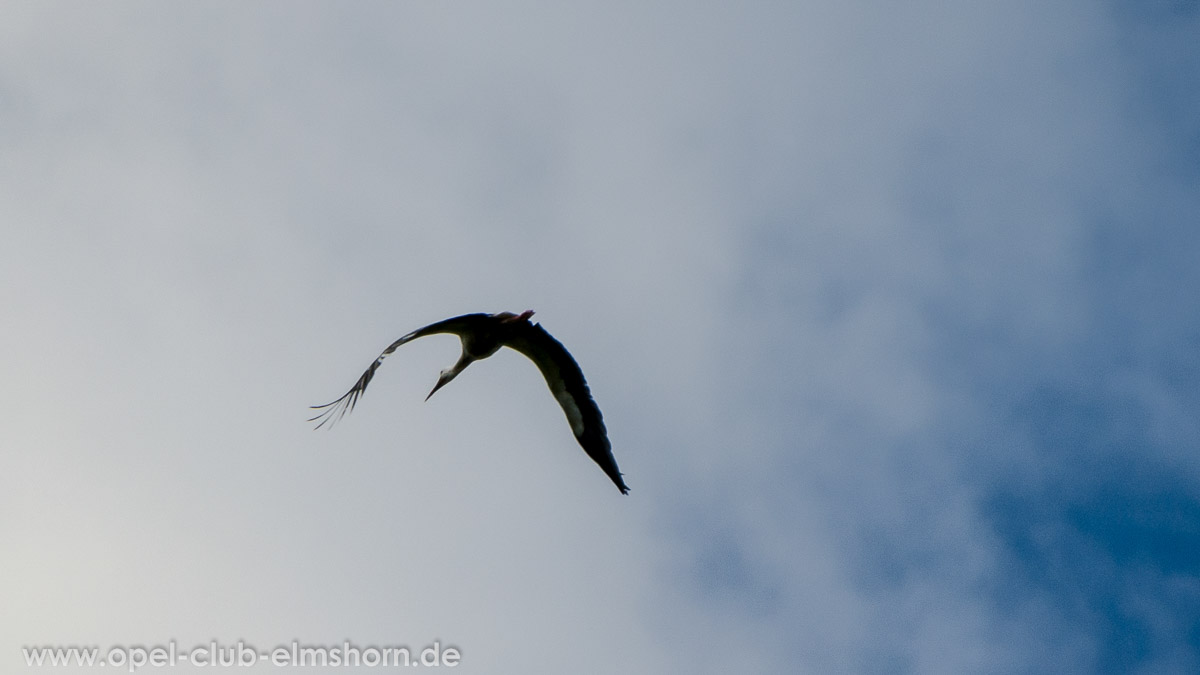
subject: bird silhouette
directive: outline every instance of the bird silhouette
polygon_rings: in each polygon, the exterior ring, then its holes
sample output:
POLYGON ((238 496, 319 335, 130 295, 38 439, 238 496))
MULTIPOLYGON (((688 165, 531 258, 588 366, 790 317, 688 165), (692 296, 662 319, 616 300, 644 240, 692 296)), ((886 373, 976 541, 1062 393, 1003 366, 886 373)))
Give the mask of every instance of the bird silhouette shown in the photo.
POLYGON ((561 407, 579 444, 608 476, 623 494, 628 494, 629 489, 624 482, 613 455, 600 409, 593 399, 580 367, 563 345, 536 323, 529 321, 534 312, 530 309, 518 315, 510 312, 467 314, 439 321, 404 335, 385 349, 346 394, 332 402, 311 408, 320 412, 308 420, 317 423, 317 429, 342 417, 353 409, 384 359, 402 345, 418 338, 436 334, 455 334, 461 339, 462 353, 455 366, 441 371, 437 382, 425 400, 455 378, 473 362, 489 357, 503 347, 509 347, 525 355, 536 364, 561 407))

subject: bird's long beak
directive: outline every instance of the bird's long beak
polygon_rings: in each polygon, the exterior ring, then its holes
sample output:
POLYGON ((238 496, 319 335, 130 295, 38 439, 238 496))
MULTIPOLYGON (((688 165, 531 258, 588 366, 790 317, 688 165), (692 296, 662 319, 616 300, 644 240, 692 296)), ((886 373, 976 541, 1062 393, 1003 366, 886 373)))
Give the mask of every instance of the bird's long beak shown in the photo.
POLYGON ((426 398, 426 401, 443 386, 451 381, 468 366, 475 360, 464 352, 459 360, 454 366, 448 369, 441 371, 438 382, 426 398))
POLYGON ((458 373, 451 371, 444 371, 439 377, 438 381, 434 387, 427 396, 425 400, 426 401, 442 387, 453 379, 458 373))

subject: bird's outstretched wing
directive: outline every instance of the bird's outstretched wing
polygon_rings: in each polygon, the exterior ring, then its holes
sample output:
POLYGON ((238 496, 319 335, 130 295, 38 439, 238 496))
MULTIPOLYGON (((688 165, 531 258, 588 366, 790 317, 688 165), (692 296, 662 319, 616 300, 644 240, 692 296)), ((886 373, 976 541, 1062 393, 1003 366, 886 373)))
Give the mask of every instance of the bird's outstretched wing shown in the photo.
POLYGON ((311 409, 321 411, 307 421, 318 421, 316 429, 339 419, 352 410, 370 382, 383 360, 403 344, 427 335, 447 333, 460 335, 475 325, 482 319, 487 319, 490 315, 482 313, 473 313, 447 319, 428 325, 403 336, 387 347, 367 369, 352 388, 340 398, 327 404, 311 407, 311 409))
POLYGON ((624 482, 613 455, 601 411, 593 399, 580 367, 564 346, 539 325, 526 322, 505 340, 505 345, 525 355, 535 363, 543 375, 552 393, 562 408, 579 444, 610 478, 623 494, 628 494, 629 489, 624 482))

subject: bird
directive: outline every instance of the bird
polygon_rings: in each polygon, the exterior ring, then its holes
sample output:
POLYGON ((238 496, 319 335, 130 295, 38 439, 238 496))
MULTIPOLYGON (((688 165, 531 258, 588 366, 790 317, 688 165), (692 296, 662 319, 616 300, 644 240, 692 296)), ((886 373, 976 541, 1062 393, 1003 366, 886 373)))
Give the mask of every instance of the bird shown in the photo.
POLYGON ((332 402, 310 408, 319 412, 309 419, 318 429, 341 418, 355 407, 384 359, 402 345, 418 338, 438 334, 455 334, 461 339, 462 353, 455 365, 441 371, 436 384, 426 397, 426 401, 474 362, 494 355, 502 346, 514 349, 532 360, 544 377, 551 392, 563 410, 573 433, 581 447, 598 465, 624 495, 630 493, 613 455, 601 411, 595 402, 579 365, 563 345, 538 324, 530 321, 535 311, 527 310, 519 314, 510 312, 465 314, 433 323, 402 336, 386 348, 366 370, 347 393, 332 402))

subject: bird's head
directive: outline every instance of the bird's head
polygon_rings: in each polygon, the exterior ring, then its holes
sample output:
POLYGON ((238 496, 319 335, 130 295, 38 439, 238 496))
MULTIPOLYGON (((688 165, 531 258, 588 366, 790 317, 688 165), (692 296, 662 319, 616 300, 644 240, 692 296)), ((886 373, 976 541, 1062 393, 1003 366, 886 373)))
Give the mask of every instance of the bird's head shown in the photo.
POLYGON ((441 370, 439 378, 436 384, 427 396, 425 400, 428 401, 436 391, 455 378, 460 371, 453 368, 441 370))

